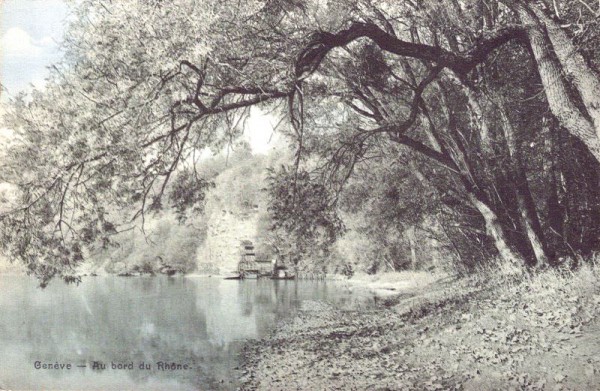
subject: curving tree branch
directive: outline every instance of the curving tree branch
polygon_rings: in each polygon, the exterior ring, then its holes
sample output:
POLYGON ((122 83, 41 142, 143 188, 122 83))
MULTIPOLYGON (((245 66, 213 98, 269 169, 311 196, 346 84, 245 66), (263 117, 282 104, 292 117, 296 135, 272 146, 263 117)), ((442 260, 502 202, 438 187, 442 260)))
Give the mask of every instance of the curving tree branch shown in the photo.
POLYGON ((483 62, 491 52, 508 42, 515 39, 526 39, 526 30, 521 26, 509 26, 493 31, 464 53, 455 53, 436 46, 415 43, 404 41, 385 31, 373 23, 353 22, 347 29, 334 33, 319 31, 313 33, 308 44, 299 54, 295 66, 295 74, 298 79, 304 79, 318 68, 325 57, 333 48, 342 47, 360 38, 368 38, 375 42, 382 50, 401 56, 405 56, 433 62, 443 67, 451 69, 460 75, 464 75, 470 71, 477 65, 483 62))

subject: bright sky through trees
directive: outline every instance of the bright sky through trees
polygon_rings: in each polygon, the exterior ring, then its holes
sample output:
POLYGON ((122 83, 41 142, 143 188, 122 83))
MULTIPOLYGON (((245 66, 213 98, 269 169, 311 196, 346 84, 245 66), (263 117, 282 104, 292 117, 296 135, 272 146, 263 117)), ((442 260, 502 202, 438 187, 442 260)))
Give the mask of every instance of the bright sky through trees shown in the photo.
MULTIPOLYGON (((6 102, 6 99, 24 90, 31 90, 32 85, 40 89, 44 84, 44 80, 48 75, 47 67, 61 58, 60 46, 69 14, 69 10, 64 0, 1 0, 0 5, 0 82, 5 88, 0 95, 0 102, 6 102)), ((265 153, 273 147, 278 138, 273 133, 273 127, 278 121, 272 117, 264 115, 260 110, 254 108, 252 117, 246 122, 245 138, 250 144, 255 153, 265 153)), ((0 137, 10 137, 10 131, 0 129, 0 137)))

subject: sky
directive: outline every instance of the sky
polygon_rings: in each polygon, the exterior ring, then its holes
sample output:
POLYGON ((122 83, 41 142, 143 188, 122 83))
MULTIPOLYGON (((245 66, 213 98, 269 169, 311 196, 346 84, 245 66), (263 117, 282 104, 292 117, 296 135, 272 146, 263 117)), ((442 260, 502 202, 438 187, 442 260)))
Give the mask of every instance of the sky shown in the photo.
POLYGON ((0 0, 0 81, 8 91, 8 95, 13 95, 22 90, 29 89, 31 84, 42 86, 47 73, 46 67, 50 64, 59 60, 61 55, 59 47, 64 31, 64 26, 68 13, 68 8, 62 0, 0 0))
MULTIPOLYGON (((5 90, 0 93, 0 115, 2 110, 1 105, 8 97, 16 95, 20 91, 31 90, 33 86, 40 88, 44 86, 44 80, 48 75, 47 67, 61 58, 60 46, 65 30, 65 26, 69 13, 67 5, 61 0, 0 0, 0 81, 5 90)), ((244 132, 244 138, 249 141, 254 153, 265 153, 272 149, 279 139, 276 133, 272 138, 273 126, 277 123, 277 119, 269 115, 265 115, 256 109, 247 123, 247 128, 244 132)), ((0 129, 0 140, 4 137, 10 137, 10 130, 0 129)))

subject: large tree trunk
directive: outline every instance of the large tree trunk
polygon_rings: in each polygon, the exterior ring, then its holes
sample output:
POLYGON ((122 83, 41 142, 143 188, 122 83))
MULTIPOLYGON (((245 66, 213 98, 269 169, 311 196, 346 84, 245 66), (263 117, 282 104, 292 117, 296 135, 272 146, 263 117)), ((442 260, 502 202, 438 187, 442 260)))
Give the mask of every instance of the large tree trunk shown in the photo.
POLYGON ((561 138, 557 127, 551 124, 548 128, 548 135, 545 139, 545 151, 548 157, 544 165, 544 171, 549 175, 549 182, 546 194, 548 195, 547 200, 548 226, 553 237, 557 254, 563 255, 570 252, 570 246, 566 227, 568 219, 568 212, 562 200, 564 200, 565 182, 561 168, 565 153, 565 149, 570 149, 567 143, 561 142, 561 138))
POLYGON ((571 78, 572 82, 579 94, 588 114, 591 118, 595 127, 597 136, 600 140, 600 79, 596 73, 590 68, 583 57, 578 51, 573 42, 564 30, 553 20, 544 14, 540 9, 533 5, 532 9, 541 22, 545 25, 548 36, 559 61, 563 68, 571 78))
POLYGON ((563 126, 572 134, 584 142, 596 159, 600 161, 600 141, 593 123, 586 118, 579 110, 569 95, 566 82, 562 75, 563 70, 555 52, 551 50, 553 47, 545 27, 531 9, 520 4, 515 8, 521 20, 527 27, 530 44, 538 69, 539 73, 551 111, 555 115, 559 122, 563 126))

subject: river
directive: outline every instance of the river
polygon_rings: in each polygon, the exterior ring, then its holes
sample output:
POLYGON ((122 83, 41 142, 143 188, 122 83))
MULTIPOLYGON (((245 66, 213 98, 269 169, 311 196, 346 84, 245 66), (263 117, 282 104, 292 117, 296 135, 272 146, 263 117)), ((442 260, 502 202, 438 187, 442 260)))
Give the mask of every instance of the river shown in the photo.
POLYGON ((341 306, 350 305, 357 300, 357 294, 344 289, 339 283, 330 281, 231 281, 205 277, 176 278, 160 277, 88 277, 79 285, 67 285, 60 281, 52 281, 46 289, 40 289, 35 280, 26 276, 0 275, 0 389, 107 390, 227 390, 237 388, 241 348, 246 340, 259 338, 270 332, 282 318, 291 316, 305 300, 322 300, 341 306))

